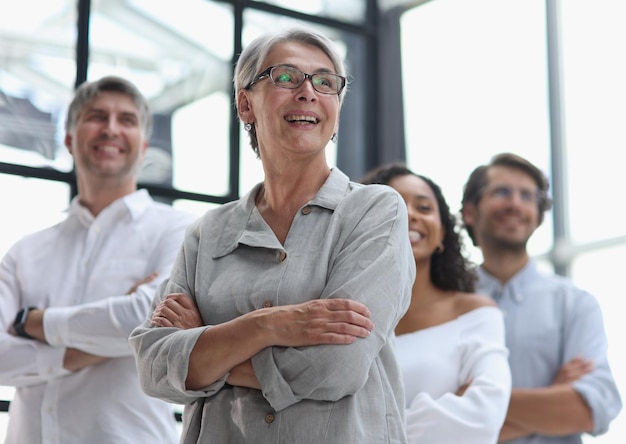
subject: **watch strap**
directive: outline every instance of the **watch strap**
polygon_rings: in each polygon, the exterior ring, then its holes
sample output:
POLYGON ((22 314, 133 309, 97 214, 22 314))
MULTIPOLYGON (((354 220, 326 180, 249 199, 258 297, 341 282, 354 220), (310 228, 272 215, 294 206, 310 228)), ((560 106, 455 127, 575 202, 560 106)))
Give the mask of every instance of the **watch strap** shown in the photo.
POLYGON ((35 307, 29 307, 27 308, 22 308, 17 314, 15 320, 13 324, 13 328, 18 336, 29 339, 36 339, 29 335, 25 330, 25 325, 29 312, 37 308, 35 307))

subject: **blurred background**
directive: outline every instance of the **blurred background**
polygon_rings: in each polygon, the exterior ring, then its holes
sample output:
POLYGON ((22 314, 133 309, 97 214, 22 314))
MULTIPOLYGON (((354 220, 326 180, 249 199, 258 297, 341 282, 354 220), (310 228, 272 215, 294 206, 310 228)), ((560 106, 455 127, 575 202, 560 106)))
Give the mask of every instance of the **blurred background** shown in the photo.
MULTIPOLYGON (((610 345, 609 356, 622 395, 626 397, 626 359, 619 352, 619 338, 626 334, 622 304, 626 293, 621 277, 626 259, 626 211, 618 199, 626 189, 623 161, 626 139, 626 2, 619 0, 315 0, 214 0, 0 0, 0 256, 21 236, 61 221, 75 190, 72 160, 63 145, 65 113, 74 88, 83 81, 111 74, 122 75, 137 84, 155 111, 155 130, 141 176, 141 186, 148 189, 155 198, 200 215, 208 209, 239 197, 262 178, 261 168, 233 111, 232 68, 242 47, 263 32, 299 24, 319 30, 335 42, 347 61, 350 85, 342 111, 338 144, 328 145, 328 160, 356 180, 366 171, 385 162, 405 160, 410 168, 439 182, 453 211, 460 209, 462 187, 472 169, 502 150, 518 153, 541 167, 551 180, 555 206, 531 241, 530 250, 544 268, 571 277, 577 285, 595 294, 602 306, 610 345)), ((621 415, 603 437, 584 439, 589 444, 626 443, 626 420, 621 415)), ((0 441, 4 436, 12 388, 0 386, 0 441)), ((481 254, 467 242, 467 254, 477 263, 481 254)))

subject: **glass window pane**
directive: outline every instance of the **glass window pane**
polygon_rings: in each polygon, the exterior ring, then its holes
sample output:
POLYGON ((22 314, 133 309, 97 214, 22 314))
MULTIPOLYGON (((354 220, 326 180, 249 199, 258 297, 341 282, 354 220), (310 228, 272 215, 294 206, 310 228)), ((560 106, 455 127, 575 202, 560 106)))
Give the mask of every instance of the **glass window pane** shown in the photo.
POLYGON ((623 171, 622 154, 626 145, 626 133, 624 129, 626 118, 626 66, 623 59, 626 52, 626 3, 612 0, 594 0, 592 8, 587 0, 569 0, 559 3, 562 11, 562 58, 567 156, 569 162, 570 226, 574 241, 585 242, 626 235, 626 212, 618 202, 619 197, 626 188, 626 177, 623 171))
POLYGON ((0 14, 0 55, 0 143, 0 161, 19 165, 51 167, 66 172, 72 169, 71 157, 63 145, 65 108, 73 90, 76 70, 75 59, 76 2, 69 0, 53 0, 47 1, 25 0, 11 5, 11 13, 0 14))
MULTIPOLYGON (((493 154, 509 150, 528 158, 549 175, 549 125, 547 103, 545 2, 541 0, 514 1, 504 0, 438 0, 426 3, 407 12, 402 18, 402 53, 407 151, 407 162, 410 168, 431 178, 440 185, 453 211, 459 211, 463 186, 474 167, 489 161, 493 154)), ((529 247, 531 254, 544 253, 552 243, 551 217, 547 219, 532 238, 529 247)), ((471 247, 472 260, 480 261, 480 253, 471 247)))
POLYGON ((155 116, 155 128, 145 164, 140 175, 140 182, 152 183, 204 194, 223 195, 228 193, 229 151, 229 120, 231 109, 231 86, 233 43, 233 16, 231 7, 222 3, 199 0, 182 0, 174 2, 163 0, 135 0, 124 2, 96 2, 92 10, 90 42, 91 50, 89 73, 89 80, 111 74, 123 76, 134 82, 148 98, 155 116))
MULTIPOLYGON (((455 171, 462 169, 467 172, 496 153, 505 150, 516 152, 535 161, 544 168, 548 167, 549 139, 546 103, 547 87, 545 75, 545 17, 542 1, 515 2, 496 0, 482 0, 469 3, 462 0, 438 0, 414 9, 404 15, 402 21, 403 45, 403 74, 405 81, 405 106, 410 159, 423 171, 439 165, 443 176, 453 176, 455 171)), ((460 175, 460 182, 464 181, 467 175, 460 175)), ((456 193, 460 197, 460 187, 456 193)))
POLYGON ((0 189, 4 191, 0 193, 0 206, 4 215, 11 215, 11 218, 3 217, 2 228, 2 236, 0 236, 0 257, 2 257, 14 243, 25 235, 53 225, 66 218, 65 212, 69 206, 70 194, 70 188, 68 184, 54 181, 0 174, 0 189))
POLYGON ((208 202, 197 201, 182 199, 176 199, 172 204, 173 207, 179 210, 187 212, 195 215, 199 217, 203 215, 209 210, 221 206, 221 204, 210 203, 208 202))
POLYGON ((266 3, 306 14, 329 18, 354 23, 364 23, 366 14, 366 0, 311 0, 307 1, 297 0, 259 0, 260 3, 266 3))

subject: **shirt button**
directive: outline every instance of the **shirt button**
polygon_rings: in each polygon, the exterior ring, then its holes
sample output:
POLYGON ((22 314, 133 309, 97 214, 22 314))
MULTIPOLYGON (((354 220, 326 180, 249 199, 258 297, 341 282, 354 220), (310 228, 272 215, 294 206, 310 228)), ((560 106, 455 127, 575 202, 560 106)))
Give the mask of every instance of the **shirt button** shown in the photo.
POLYGON ((303 215, 307 215, 311 213, 312 210, 310 206, 305 206, 301 211, 301 212, 303 215))
POLYGON ((272 306, 272 305, 271 301, 267 300, 269 301, 265 301, 263 304, 263 307, 267 308, 272 306))
POLYGON ((287 255, 287 253, 283 251, 283 252, 280 253, 279 257, 279 261, 282 262, 286 259, 287 255))
POLYGON ((271 424, 273 422, 275 418, 273 414, 266 414, 265 417, 265 422, 269 424, 271 424))

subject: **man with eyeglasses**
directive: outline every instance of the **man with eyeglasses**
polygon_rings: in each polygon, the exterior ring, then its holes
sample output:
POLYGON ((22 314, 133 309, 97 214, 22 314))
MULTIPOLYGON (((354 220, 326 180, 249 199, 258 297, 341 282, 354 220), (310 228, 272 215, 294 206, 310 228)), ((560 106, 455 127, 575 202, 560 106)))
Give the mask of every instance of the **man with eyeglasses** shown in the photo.
POLYGON ((600 306, 592 295, 574 286, 572 282, 564 277, 540 273, 535 262, 529 256, 526 248, 529 238, 543 221, 545 211, 549 210, 552 202, 548 196, 549 181, 537 167, 522 157, 509 153, 502 153, 494 157, 489 164, 480 166, 472 172, 464 188, 462 203, 463 223, 474 244, 482 249, 483 263, 479 268, 477 292, 489 295, 496 301, 505 314, 506 338, 512 375, 513 389, 505 423, 501 431, 499 441, 518 444, 582 443, 582 434, 600 435, 607 431, 610 423, 621 410, 621 400, 607 360, 607 342, 600 306))

